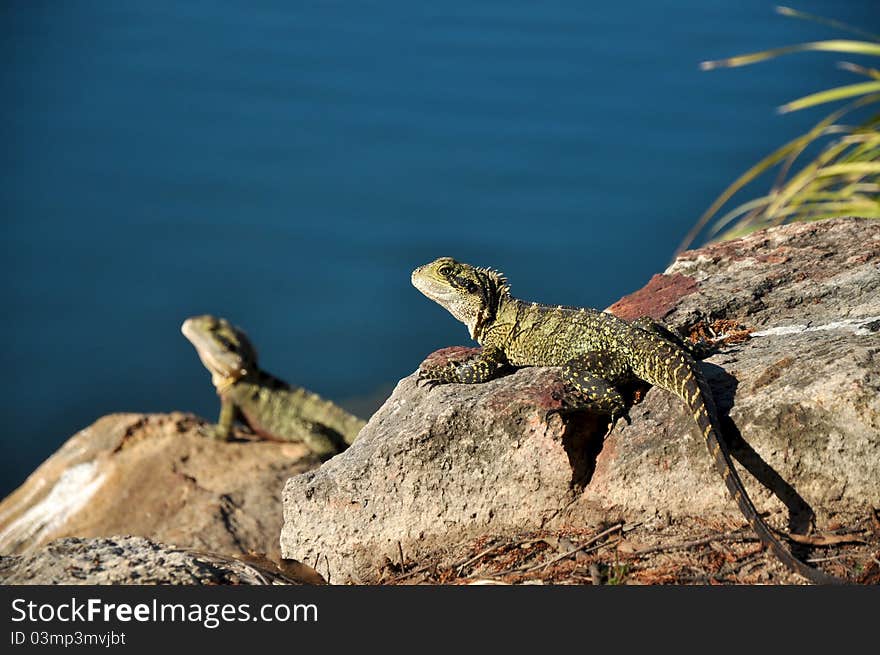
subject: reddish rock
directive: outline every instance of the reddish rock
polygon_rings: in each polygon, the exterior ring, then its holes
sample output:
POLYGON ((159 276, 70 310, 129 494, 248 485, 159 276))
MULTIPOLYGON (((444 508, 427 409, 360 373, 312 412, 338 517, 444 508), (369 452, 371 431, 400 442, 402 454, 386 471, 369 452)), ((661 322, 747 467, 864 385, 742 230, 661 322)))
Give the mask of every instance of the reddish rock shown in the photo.
POLYGON ((620 299, 606 310, 626 320, 632 320, 644 316, 649 316, 657 320, 663 320, 675 307, 682 298, 696 292, 698 288, 696 281, 690 277, 678 274, 669 275, 663 274, 655 274, 645 287, 620 299))

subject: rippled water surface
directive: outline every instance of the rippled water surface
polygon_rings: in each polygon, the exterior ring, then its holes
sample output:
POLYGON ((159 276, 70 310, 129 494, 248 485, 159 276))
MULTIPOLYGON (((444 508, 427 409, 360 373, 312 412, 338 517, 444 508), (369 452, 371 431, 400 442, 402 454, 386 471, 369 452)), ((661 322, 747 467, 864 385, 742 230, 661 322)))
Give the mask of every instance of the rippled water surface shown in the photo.
MULTIPOLYGON (((0 462, 0 491, 8 491, 72 433, 107 412, 189 410, 213 417, 218 406, 206 372, 178 330, 183 317, 205 311, 226 316, 250 332, 267 370, 365 411, 437 346, 469 343, 465 328, 410 287, 410 269, 443 254, 504 270, 519 296, 554 303, 606 306, 664 268, 688 227, 725 184, 767 151, 817 121, 818 113, 775 116, 774 106, 820 88, 853 80, 833 67, 834 57, 808 54, 735 71, 699 72, 697 62, 791 42, 840 35, 825 28, 773 15, 771 2, 486 2, 97 2, 53 3, 36 1, 3 3, 0 41, 4 281, 2 335, 4 452, 0 462)), ((876 2, 812 0, 797 6, 877 29, 876 2)))

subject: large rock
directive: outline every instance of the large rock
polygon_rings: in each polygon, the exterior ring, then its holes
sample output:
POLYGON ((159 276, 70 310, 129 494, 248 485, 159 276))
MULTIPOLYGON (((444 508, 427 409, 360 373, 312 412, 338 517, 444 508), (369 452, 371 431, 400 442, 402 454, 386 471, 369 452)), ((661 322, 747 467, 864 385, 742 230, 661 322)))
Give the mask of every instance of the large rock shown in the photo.
POLYGON ((114 535, 138 535, 174 545, 230 555, 258 552, 277 558, 281 517, 280 492, 286 478, 320 464, 301 444, 241 440, 222 443, 199 434, 200 420, 191 415, 177 413, 166 415, 117 414, 104 417, 72 437, 0 505, 0 554, 25 554, 59 537, 106 537, 114 535))
POLYGON ((129 585, 138 584, 205 585, 233 584, 250 585, 285 584, 302 582, 284 576, 268 568, 231 558, 179 548, 151 541, 141 537, 116 537, 91 539, 72 538, 60 539, 23 556, 0 556, 0 584, 129 585))
MULTIPOLYGON (((483 385, 418 386, 415 374, 402 380, 350 449, 317 469, 290 479, 284 489, 283 556, 320 563, 331 582, 374 582, 383 560, 413 559, 478 534, 511 534, 526 530, 598 523, 609 518, 664 519, 698 515, 742 523, 682 402, 661 390, 652 390, 631 411, 632 425, 619 424, 603 443, 604 422, 585 414, 557 414, 564 395, 556 369, 533 367, 483 385)), ((880 221, 842 219, 772 229, 681 255, 665 273, 609 309, 626 318, 647 314, 687 329, 703 320, 740 323, 753 330, 751 340, 723 349, 702 364, 724 418, 727 439, 747 471, 744 482, 759 509, 769 512, 772 523, 803 531, 814 513, 819 523, 844 522, 880 503, 880 240, 880 221)))

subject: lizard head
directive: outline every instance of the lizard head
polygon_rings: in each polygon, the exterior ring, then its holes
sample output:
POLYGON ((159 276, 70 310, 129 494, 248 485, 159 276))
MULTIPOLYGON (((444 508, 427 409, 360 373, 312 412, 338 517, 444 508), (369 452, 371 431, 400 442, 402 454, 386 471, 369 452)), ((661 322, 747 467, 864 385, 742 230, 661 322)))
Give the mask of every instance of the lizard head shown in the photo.
POLYGON ((486 268, 482 268, 459 262, 449 257, 441 257, 414 270, 411 278, 414 286, 427 297, 444 307, 456 318, 467 325, 472 338, 477 339, 483 327, 494 318, 501 300, 510 296, 506 278, 499 272, 486 268))
POLYGON ((256 371, 257 353, 244 332, 230 324, 227 320, 209 315, 201 315, 188 318, 182 323, 181 332, 194 346, 202 362, 212 375, 212 382, 219 390, 241 378, 251 371, 256 371))

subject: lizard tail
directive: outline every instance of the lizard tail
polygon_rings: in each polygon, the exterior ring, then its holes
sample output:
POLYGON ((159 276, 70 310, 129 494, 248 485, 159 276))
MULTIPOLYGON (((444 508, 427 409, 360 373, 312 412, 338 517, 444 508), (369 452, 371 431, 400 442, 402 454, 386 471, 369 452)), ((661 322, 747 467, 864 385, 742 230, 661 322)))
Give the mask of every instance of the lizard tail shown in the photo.
POLYGON ((780 540, 758 513, 747 493, 735 468, 728 449, 719 436, 717 416, 712 398, 706 383, 695 364, 685 375, 680 385, 676 385, 677 395, 686 402, 714 460, 715 466, 722 477, 729 492, 734 499, 745 518, 764 544, 769 548, 782 563, 811 582, 818 584, 846 584, 845 580, 832 576, 797 559, 780 540))
POLYGON ((300 413, 305 419, 324 424, 336 431, 340 434, 347 445, 351 445, 366 422, 362 419, 350 413, 341 407, 313 392, 300 388, 296 388, 294 393, 297 398, 300 413))

